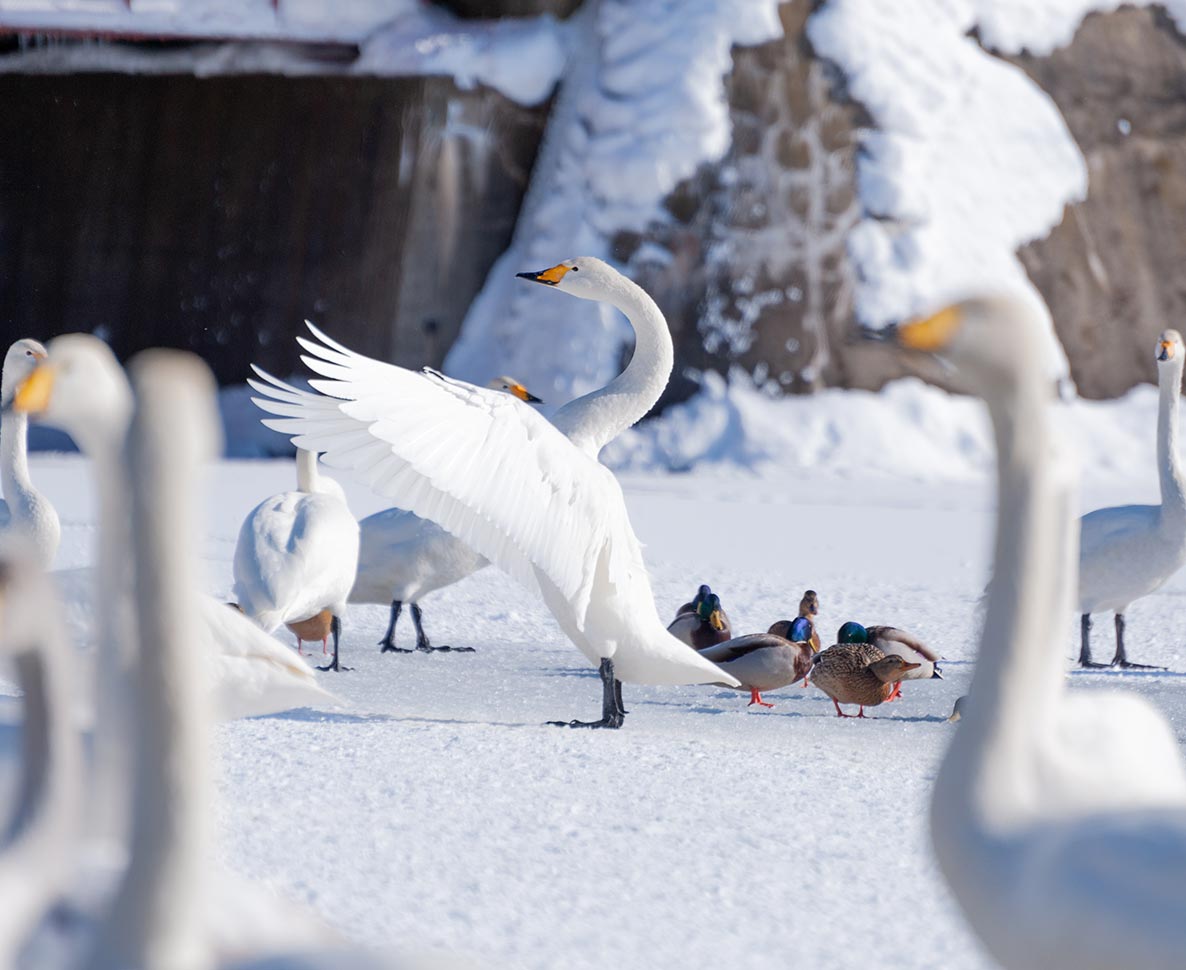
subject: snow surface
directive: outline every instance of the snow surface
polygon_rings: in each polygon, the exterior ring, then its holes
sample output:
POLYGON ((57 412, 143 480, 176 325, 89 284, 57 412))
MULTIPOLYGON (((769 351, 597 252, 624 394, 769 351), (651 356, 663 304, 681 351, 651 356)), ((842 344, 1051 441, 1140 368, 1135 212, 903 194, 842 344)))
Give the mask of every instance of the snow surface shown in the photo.
MULTIPOLYGON (((932 860, 926 828, 930 784, 953 728, 943 720, 968 682, 975 645, 975 607, 986 577, 992 496, 982 475, 951 480, 937 467, 929 480, 850 474, 839 454, 804 469, 784 459, 761 474, 705 466, 690 475, 626 474, 623 487, 665 613, 705 581, 719 591, 738 631, 749 633, 791 613, 807 585, 820 590, 825 636, 849 618, 906 625, 943 651, 946 680, 907 684, 903 701, 876 709, 868 721, 838 721, 822 692, 795 687, 772 693, 773 711, 746 710, 744 694, 715 688, 626 688, 627 724, 621 732, 580 733, 545 727, 545 719, 593 716, 600 700, 597 677, 537 602, 492 568, 425 600, 425 624, 435 642, 476 646, 475 655, 378 655, 387 610, 353 605, 346 616, 343 658, 357 669, 323 680, 347 702, 343 707, 235 722, 217 730, 222 854, 229 867, 281 896, 309 905, 347 938, 371 945, 421 946, 467 955, 480 967, 546 968, 787 966, 825 968, 865 965, 962 970, 991 966, 965 928, 932 860)), ((1173 667, 1172 674, 1074 673, 1072 687, 1107 684, 1137 690, 1165 711, 1186 743, 1185 649, 1179 622, 1186 580, 1177 575, 1164 590, 1132 606, 1128 631, 1134 658, 1173 667)), ((261 497, 291 486, 291 461, 221 463, 209 491, 208 591, 223 596, 231 586, 230 561, 240 520, 261 497)), ((63 514, 62 568, 89 564, 95 530, 87 462, 75 456, 35 455, 31 472, 63 514)), ((1089 466, 1088 506, 1154 499, 1157 485, 1150 454, 1103 476, 1089 466)), ((0 753, 15 749, 17 708, 9 686, 0 690, 0 753)), ((1142 388, 1129 406, 1134 431, 1151 440, 1152 401, 1142 388)), ((383 503, 347 481, 352 509, 363 516, 383 503)), ((946 446, 937 443, 929 460, 941 465, 946 446)), ((905 386, 901 410, 921 391, 905 386)))

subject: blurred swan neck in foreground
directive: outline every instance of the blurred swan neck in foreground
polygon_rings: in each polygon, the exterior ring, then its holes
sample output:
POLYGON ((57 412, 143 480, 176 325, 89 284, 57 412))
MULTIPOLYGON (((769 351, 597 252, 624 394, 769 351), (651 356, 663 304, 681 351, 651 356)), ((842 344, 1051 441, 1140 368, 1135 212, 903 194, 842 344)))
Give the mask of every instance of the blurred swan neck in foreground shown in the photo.
MULTIPOLYGON (((1015 381, 1000 382, 986 397, 996 437, 999 492, 993 571, 981 644, 970 693, 975 700, 963 722, 939 776, 947 798, 966 803, 967 811, 944 811, 945 820, 968 818, 974 826, 1000 832, 1031 817, 1039 806, 1035 739, 1046 736, 1048 722, 1054 718, 1064 679, 1062 651, 1053 646, 1062 642, 1076 579, 1074 567, 1075 517, 1072 470, 1059 455, 1060 447, 1050 425, 1051 387, 1040 370, 1019 361, 1015 381)), ((1024 344, 1012 351, 1019 358, 1030 357, 1024 344)))
POLYGON ((15 500, 34 491, 29 473, 27 455, 27 439, 28 415, 7 407, 0 418, 0 484, 4 497, 15 512, 15 500))
POLYGON ((636 335, 633 357, 625 370, 605 387, 572 401, 557 411, 553 423, 579 447, 595 456, 604 446, 640 420, 655 405, 668 383, 674 362, 674 349, 669 327, 657 304, 642 288, 624 276, 616 274, 605 281, 600 299, 620 310, 628 319, 636 335))
POLYGON ((1186 359, 1179 355, 1159 370, 1159 405, 1157 435, 1157 458, 1160 482, 1162 515, 1186 516, 1186 493, 1178 448, 1179 407, 1183 368, 1186 359))
POLYGON ((197 911, 204 896, 204 876, 208 868, 211 789, 208 744, 208 697, 193 632, 200 628, 197 597, 198 579, 191 551, 201 545, 192 510, 196 509, 202 461, 214 455, 209 375, 193 358, 173 352, 151 352, 134 363, 138 405, 128 440, 132 546, 137 592, 135 606, 140 647, 134 669, 138 726, 134 739, 133 819, 130 863, 99 942, 95 966, 119 965, 200 968, 211 964, 197 911))

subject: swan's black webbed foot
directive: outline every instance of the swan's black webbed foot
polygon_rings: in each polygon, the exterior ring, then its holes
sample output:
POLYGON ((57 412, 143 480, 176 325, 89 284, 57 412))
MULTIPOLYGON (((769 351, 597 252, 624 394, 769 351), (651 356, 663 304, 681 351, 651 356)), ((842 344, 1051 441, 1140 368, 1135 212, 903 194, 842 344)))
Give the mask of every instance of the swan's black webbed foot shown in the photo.
POLYGON ((623 725, 626 711, 622 710, 620 681, 615 678, 612 659, 602 658, 599 671, 603 689, 603 715, 600 720, 589 722, 576 720, 566 721, 548 721, 547 725, 573 728, 610 729, 618 729, 623 725))

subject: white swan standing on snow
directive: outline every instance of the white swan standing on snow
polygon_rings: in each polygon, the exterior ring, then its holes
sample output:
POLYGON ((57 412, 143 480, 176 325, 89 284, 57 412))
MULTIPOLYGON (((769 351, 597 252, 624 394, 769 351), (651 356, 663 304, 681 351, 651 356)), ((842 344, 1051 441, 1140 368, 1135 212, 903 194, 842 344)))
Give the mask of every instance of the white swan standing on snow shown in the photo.
POLYGON ((931 812, 932 840, 941 869, 970 923, 997 961, 1011 970, 1168 970, 1181 967, 1186 949, 1186 895, 1181 888, 1186 862, 1186 776, 1180 751, 1166 720, 1142 699, 1121 693, 1077 691, 1067 696, 1062 650, 1075 593, 1075 470, 1059 457, 1060 442, 1049 425, 1053 390, 1040 365, 1042 324, 1025 303, 1001 297, 969 300, 898 329, 897 342, 910 349, 938 353, 954 364, 965 385, 985 398, 995 431, 999 484, 994 567, 980 649, 966 709, 936 779, 931 812))
POLYGON ((355 579, 359 557, 359 525, 351 513, 339 483, 318 473, 317 454, 298 448, 296 456, 297 490, 280 493, 262 501, 246 518, 240 530, 233 560, 234 594, 242 611, 269 634, 283 624, 297 637, 299 652, 300 642, 333 639, 332 661, 320 670, 341 670, 338 657, 342 614, 355 579))
MULTIPOLYGON (((114 767, 101 767, 109 760, 118 762, 122 757, 128 660, 124 650, 131 628, 125 604, 130 586, 126 552, 127 490, 124 444, 133 401, 127 379, 110 349, 93 335, 75 334, 56 338, 48 344, 48 356, 16 391, 13 408, 66 431, 92 461, 100 504, 94 611, 96 616, 96 771, 109 778, 114 767)), ((317 685, 313 671, 303 661, 240 614, 207 596, 200 599, 209 679, 217 710, 226 717, 266 714, 330 700, 331 696, 317 685)), ((121 817, 118 812, 104 808, 104 816, 121 817)))
POLYGON ((1156 506, 1126 506, 1098 509, 1081 518, 1079 600, 1081 619, 1081 648, 1079 662, 1084 667, 1118 666, 1123 668, 1158 669, 1128 661, 1124 641, 1125 613, 1130 603, 1157 590, 1186 563, 1186 490, 1178 450, 1178 414, 1186 349, 1177 330, 1164 330, 1159 339, 1156 355, 1160 395, 1157 431, 1157 459, 1160 482, 1161 504, 1156 506), (1091 613, 1110 610, 1115 612, 1116 651, 1110 666, 1091 661, 1090 648, 1091 613))
MULTIPOLYGON (((366 517, 359 522, 360 540, 357 577, 348 602, 391 604, 389 625, 380 646, 382 652, 412 652, 395 645, 395 630, 404 604, 408 603, 416 633, 416 650, 423 652, 473 652, 473 647, 433 646, 423 629, 420 599, 433 592, 457 582, 489 565, 489 561, 437 525, 403 509, 390 508, 366 517)), ((493 380, 486 386, 509 393, 527 403, 543 403, 514 378, 503 376, 493 380)))
POLYGON ((370 488, 443 527, 540 595, 568 637, 599 669, 602 682, 602 718, 592 722, 555 722, 577 727, 620 727, 624 717, 619 681, 658 684, 721 683, 736 687, 739 682, 668 634, 657 613, 641 549, 632 529, 619 483, 595 458, 602 446, 639 420, 655 404, 669 377, 674 356, 670 334, 659 308, 642 289, 598 259, 583 256, 523 277, 584 299, 605 301, 625 313, 636 333, 635 353, 626 370, 607 386, 564 407, 552 423, 512 397, 426 371, 417 373, 357 355, 311 328, 320 343, 302 339, 308 366, 327 379, 311 382, 319 395, 255 381, 258 406, 281 417, 264 423, 293 437, 298 447, 322 451, 328 466, 353 469, 370 488))
POLYGON ((0 385, 0 405, 3 409, 0 419, 0 477, 4 498, 0 502, 0 530, 23 534, 30 539, 43 568, 51 567, 60 541, 60 524, 58 515, 51 502, 33 486, 29 473, 27 453, 27 416, 10 408, 15 390, 46 356, 45 346, 35 340, 25 338, 15 342, 6 353, 0 385))

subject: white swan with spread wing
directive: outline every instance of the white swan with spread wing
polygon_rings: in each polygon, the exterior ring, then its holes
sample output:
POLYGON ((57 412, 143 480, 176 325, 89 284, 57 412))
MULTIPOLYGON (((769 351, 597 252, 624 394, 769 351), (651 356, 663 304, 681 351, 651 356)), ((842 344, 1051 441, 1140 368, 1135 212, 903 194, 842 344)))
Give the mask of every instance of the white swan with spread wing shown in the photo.
POLYGON ((282 388, 279 381, 254 382, 259 407, 279 417, 265 423, 292 436, 298 447, 321 451, 328 466, 352 469, 370 488, 440 525, 542 596, 565 633, 599 669, 603 686, 601 720, 571 726, 619 727, 624 719, 619 680, 657 684, 724 683, 734 687, 739 682, 671 636, 658 616, 640 546, 630 524, 620 484, 596 458, 602 446, 639 420, 656 403, 672 371, 673 347, 665 319, 645 291, 597 258, 581 257, 523 277, 577 297, 607 302, 624 312, 636 331, 635 353, 626 370, 607 386, 563 407, 552 424, 517 399, 428 371, 416 373, 354 353, 311 328, 318 341, 302 340, 306 363, 325 379, 311 382, 317 394, 282 388))

